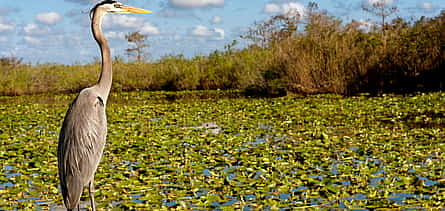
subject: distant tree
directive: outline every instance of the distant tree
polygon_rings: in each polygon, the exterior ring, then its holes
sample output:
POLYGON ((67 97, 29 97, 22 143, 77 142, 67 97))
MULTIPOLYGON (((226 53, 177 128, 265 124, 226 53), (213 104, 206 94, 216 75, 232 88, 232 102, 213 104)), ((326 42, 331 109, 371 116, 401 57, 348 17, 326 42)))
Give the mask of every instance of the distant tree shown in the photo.
POLYGON ((123 63, 124 63, 124 58, 120 56, 114 56, 113 59, 113 63, 118 63, 116 64, 123 63))
POLYGON ((1 57, 0 60, 0 66, 6 67, 10 67, 13 68, 22 64, 23 59, 22 58, 14 57, 1 57))
POLYGON ((245 34, 240 37, 246 39, 252 41, 254 45, 264 48, 270 47, 271 45, 282 41, 292 37, 293 36, 298 33, 299 26, 304 26, 305 22, 303 21, 306 19, 310 22, 314 19, 318 18, 327 14, 328 13, 320 11, 317 3, 313 2, 309 2, 304 14, 300 14, 297 10, 293 9, 290 10, 286 13, 280 14, 273 16, 267 20, 262 22, 256 22, 254 26, 249 28, 245 34))
POLYGON ((237 40, 233 40, 232 42, 226 45, 224 46, 226 47, 224 47, 227 53, 229 54, 233 53, 234 49, 234 48, 238 43, 238 41, 237 40))
POLYGON ((241 38, 246 39, 252 41, 254 45, 264 48, 270 47, 271 44, 276 43, 280 41, 288 38, 292 36, 297 30, 298 24, 302 23, 301 22, 301 14, 295 13, 295 11, 291 11, 287 14, 282 14, 274 16, 264 22, 256 22, 254 26, 248 29, 247 33, 241 36, 241 38))
POLYGON ((381 1, 377 1, 369 6, 364 6, 362 7, 364 11, 368 12, 381 18, 381 20, 380 24, 383 30, 384 29, 387 21, 387 18, 393 14, 397 11, 397 7, 390 6, 382 0, 381 1))
POLYGON ((134 46, 136 46, 134 48, 130 48, 126 49, 127 56, 131 59, 135 59, 138 62, 144 62, 147 58, 149 55, 149 53, 145 51, 145 48, 147 48, 150 46, 146 41, 148 37, 147 35, 144 35, 138 32, 133 32, 126 35, 125 36, 128 42, 134 46))
POLYGON ((386 24, 388 17, 395 13, 397 11, 397 7, 388 5, 384 0, 380 0, 373 3, 369 6, 362 6, 363 10, 381 18, 380 27, 381 25, 381 37, 384 47, 385 50, 386 48, 386 24))

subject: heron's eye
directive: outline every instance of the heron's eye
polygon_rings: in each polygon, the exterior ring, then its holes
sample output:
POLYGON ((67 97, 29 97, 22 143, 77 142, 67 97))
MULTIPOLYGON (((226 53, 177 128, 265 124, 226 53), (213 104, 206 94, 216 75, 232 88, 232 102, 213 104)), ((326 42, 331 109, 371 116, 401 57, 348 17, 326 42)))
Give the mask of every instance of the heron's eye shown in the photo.
POLYGON ((117 3, 115 3, 114 6, 116 8, 121 8, 123 6, 121 4, 117 3))

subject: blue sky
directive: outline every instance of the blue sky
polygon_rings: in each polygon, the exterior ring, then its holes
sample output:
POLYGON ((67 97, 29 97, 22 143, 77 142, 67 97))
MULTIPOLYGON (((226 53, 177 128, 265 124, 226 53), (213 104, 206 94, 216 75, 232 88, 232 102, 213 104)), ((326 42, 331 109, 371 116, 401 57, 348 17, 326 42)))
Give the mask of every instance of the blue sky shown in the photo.
MULTIPOLYGON (((304 7, 310 2, 306 0, 122 0, 122 3, 151 10, 154 14, 142 15, 137 14, 117 15, 109 15, 104 22, 104 32, 112 45, 112 55, 125 57, 125 49, 130 47, 124 38, 127 33, 138 31, 149 36, 151 59, 157 59, 165 55, 184 54, 189 57, 196 55, 205 55, 216 49, 223 49, 224 45, 235 39, 240 40, 240 47, 246 44, 238 38, 256 21, 261 21, 273 15, 292 10, 297 10, 304 14, 304 7)), ((90 33, 88 11, 98 0, 42 0, 38 1, 30 0, 0 0, 0 57, 19 57, 30 63, 62 63, 67 64, 92 62, 99 54, 98 48, 90 33)), ((326 10, 329 14, 341 17, 346 21, 353 19, 364 23, 375 20, 373 16, 361 10, 361 6, 377 1, 381 1, 398 7, 397 15, 407 19, 413 18, 417 19, 421 16, 433 17, 439 14, 445 7, 443 0, 313 0, 321 9, 326 10)))

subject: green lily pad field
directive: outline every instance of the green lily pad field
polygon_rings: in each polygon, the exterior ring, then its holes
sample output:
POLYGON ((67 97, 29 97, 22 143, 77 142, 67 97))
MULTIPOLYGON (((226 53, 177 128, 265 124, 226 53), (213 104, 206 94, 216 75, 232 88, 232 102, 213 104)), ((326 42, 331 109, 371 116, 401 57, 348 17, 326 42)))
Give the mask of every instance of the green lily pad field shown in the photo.
MULTIPOLYGON (((404 209, 445 208, 445 93, 422 93, 407 95, 384 95, 377 97, 364 96, 346 97, 335 95, 292 96, 277 98, 245 98, 237 91, 151 92, 112 92, 107 109, 109 129, 104 155, 96 174, 96 201, 99 209, 161 210, 176 209, 205 210, 209 209, 228 210, 282 210, 303 208, 314 209, 354 209, 397 208, 404 209)), ((75 95, 37 95, 16 97, 0 97, 0 210, 36 210, 63 209, 62 198, 58 188, 57 161, 56 154, 59 129, 68 106, 75 95)), ((89 208, 88 194, 86 189, 82 199, 84 208, 89 208)))

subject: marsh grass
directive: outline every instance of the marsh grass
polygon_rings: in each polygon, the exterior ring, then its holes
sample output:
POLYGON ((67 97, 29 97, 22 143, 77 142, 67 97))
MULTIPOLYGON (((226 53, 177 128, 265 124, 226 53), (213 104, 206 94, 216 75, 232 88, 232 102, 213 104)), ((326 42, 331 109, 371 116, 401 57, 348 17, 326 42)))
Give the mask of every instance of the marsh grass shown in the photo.
MULTIPOLYGON (((358 22, 344 23, 338 18, 313 9, 306 19, 307 23, 302 23, 302 19, 285 16, 276 16, 264 23, 258 23, 250 32, 247 37, 254 41, 257 45, 272 51, 272 60, 269 60, 272 71, 282 79, 286 79, 286 90, 303 93, 324 93, 353 94, 361 92, 377 93, 382 92, 405 92, 435 90, 440 90, 444 88, 445 79, 445 53, 444 42, 445 12, 434 18, 423 18, 414 22, 407 22, 400 18, 393 19, 391 23, 385 25, 385 29, 377 28, 363 29, 358 22), (385 30, 384 36, 380 35, 382 30, 385 30), (290 34, 289 29, 294 29, 290 34), (269 41, 264 44, 264 40, 269 41)), ((275 80, 265 76, 266 80, 275 80)))

